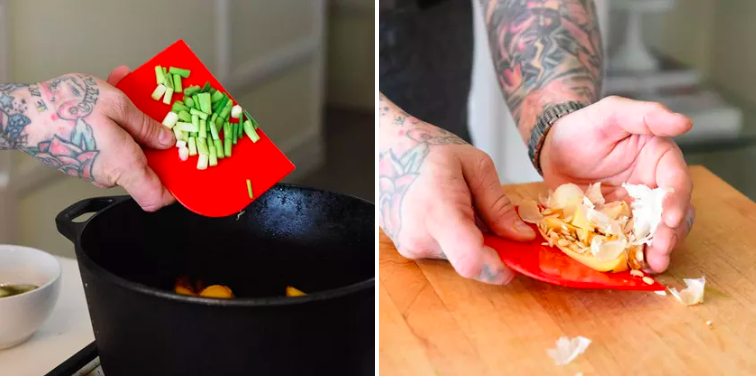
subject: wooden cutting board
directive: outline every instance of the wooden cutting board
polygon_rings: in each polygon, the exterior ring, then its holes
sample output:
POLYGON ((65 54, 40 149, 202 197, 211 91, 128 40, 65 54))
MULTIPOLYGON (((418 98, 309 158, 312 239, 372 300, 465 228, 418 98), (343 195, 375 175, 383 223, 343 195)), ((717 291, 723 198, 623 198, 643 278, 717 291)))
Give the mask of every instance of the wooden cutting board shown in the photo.
MULTIPOLYGON (((656 278, 666 284, 684 288, 683 278, 707 277, 705 303, 691 307, 682 305, 671 296, 660 296, 650 292, 630 292, 599 290, 578 290, 553 286, 519 276, 508 286, 492 286, 459 277, 446 261, 427 260, 414 262, 399 255, 388 237, 380 232, 379 273, 379 347, 381 375, 576 375, 579 371, 584 375, 756 375, 756 204, 704 168, 692 167, 694 183, 693 202, 697 210, 696 224, 686 241, 675 250, 669 270, 656 278), (574 337, 580 335, 593 341, 585 353, 566 366, 556 366, 546 352, 560 336, 574 337)), ((542 184, 504 186, 507 193, 536 198, 542 184)))

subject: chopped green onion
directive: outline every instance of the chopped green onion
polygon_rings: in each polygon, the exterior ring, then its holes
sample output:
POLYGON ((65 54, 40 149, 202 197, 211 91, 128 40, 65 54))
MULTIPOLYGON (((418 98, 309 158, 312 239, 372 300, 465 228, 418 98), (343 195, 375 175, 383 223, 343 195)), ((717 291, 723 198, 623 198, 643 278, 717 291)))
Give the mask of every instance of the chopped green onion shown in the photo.
POLYGON ((188 78, 190 74, 190 70, 174 67, 170 67, 169 72, 170 73, 184 78, 188 78))
POLYGON ((197 138, 198 136, 198 132, 192 132, 188 135, 191 137, 193 137, 197 138))
POLYGON ((206 170, 208 166, 208 154, 200 154, 198 159, 197 168, 199 170, 206 170))
POLYGON ((209 125, 211 134, 213 140, 218 140, 219 138, 219 136, 218 131, 216 123, 210 123, 209 125))
POLYGON ((233 142, 232 137, 231 137, 226 136, 224 140, 224 153, 227 158, 232 156, 232 148, 233 142))
POLYGON ((205 120, 208 118, 208 114, 198 110, 194 109, 190 109, 190 113, 193 115, 200 116, 198 117, 204 120, 205 120))
POLYGON ((218 155, 215 147, 211 144, 208 145, 209 155, 209 166, 213 167, 217 166, 218 160, 218 155))
POLYGON ((200 105, 200 110, 205 113, 210 114, 212 113, 212 109, 210 98, 210 94, 208 93, 201 93, 197 95, 200 105))
POLYGON ((232 141, 234 145, 236 145, 238 141, 238 137, 239 125, 238 123, 235 123, 231 126, 233 126, 232 131, 232 141))
POLYGON ((206 122, 205 120, 199 120, 199 137, 204 138, 206 138, 207 133, 206 122))
POLYGON ((196 85, 193 85, 186 88, 185 87, 184 93, 186 96, 190 96, 200 92, 201 88, 200 87, 196 85))
POLYGON ((167 74, 164 74, 164 84, 169 88, 175 89, 171 75, 167 74))
POLYGON ((174 92, 178 93, 182 93, 183 91, 182 87, 181 76, 174 74, 173 76, 174 92))
MULTIPOLYGON (((186 106, 192 108, 194 107, 194 103, 192 98, 191 97, 187 97, 186 102, 186 106)), ((185 96, 186 94, 186 88, 185 90, 185 96)))
POLYGON ((208 80, 204 85, 200 91, 201 93, 205 93, 209 91, 212 87, 208 80))
POLYGON ((177 128, 181 131, 184 132, 198 132, 200 128, 196 125, 191 123, 183 122, 177 122, 175 126, 177 128))
POLYGON ((252 199, 254 198, 252 188, 251 182, 248 178, 246 181, 249 198, 252 199))
POLYGON ((183 102, 179 101, 177 101, 173 103, 172 110, 174 112, 179 112, 183 110, 184 111, 189 112, 190 108, 186 107, 183 102))
POLYGON ((217 90, 215 88, 211 87, 208 91, 211 95, 215 93, 217 90))
POLYGON ((176 143, 176 147, 178 148, 187 147, 187 142, 185 141, 177 141, 176 143))
POLYGON ((161 69, 163 73, 163 74, 165 77, 168 73, 166 68, 165 67, 161 67, 161 69))
POLYGON ((178 142, 179 141, 186 141, 186 133, 174 126, 173 131, 178 142))
POLYGON ((217 152, 217 158, 219 159, 223 159, 224 157, 224 151, 223 142, 219 139, 215 139, 217 140, 214 140, 215 149, 217 152))
POLYGON ((258 124, 256 120, 252 117, 251 117, 247 111, 244 111, 246 118, 252 121, 253 128, 256 130, 258 129, 258 124))
POLYGON ((243 125, 244 129, 244 131, 247 135, 252 141, 254 144, 258 141, 260 137, 259 136, 254 129, 252 123, 248 118, 244 123, 243 125))
POLYGON ((191 123, 195 125, 199 126, 199 118, 196 114, 192 114, 194 115, 191 115, 191 123))
POLYGON ((189 150, 185 147, 180 147, 179 150, 179 156, 181 160, 182 161, 186 161, 188 158, 190 154, 190 150, 189 150))
POLYGON ((162 98, 168 88, 164 84, 159 84, 153 92, 151 96, 154 100, 158 101, 162 98))
POLYGON ((157 84, 159 85, 164 83, 165 77, 163 74, 162 68, 160 65, 156 65, 158 66, 155 66, 155 71, 157 84))
POLYGON ((180 110, 177 115, 178 115, 178 119, 182 120, 180 121, 188 122, 192 121, 190 114, 186 111, 184 110, 180 110))
POLYGON ((214 103, 218 102, 220 100, 224 97, 224 94, 222 92, 218 91, 217 91, 211 95, 211 102, 214 103))
POLYGON ((213 113, 213 114, 210 119, 210 123, 215 123, 217 119, 218 115, 217 113, 213 113))
POLYGON ((202 155, 206 155, 209 153, 206 138, 197 138, 196 141, 196 145, 198 150, 198 154, 202 155))
POLYGON ((196 138, 194 137, 190 137, 188 142, 189 154, 191 156, 193 156, 197 154, 197 149, 196 138))
POLYGON ((168 112, 164 119, 162 123, 164 125, 170 129, 174 127, 176 124, 179 118, 177 114, 173 112, 168 112))
POLYGON ((231 101, 227 101, 226 104, 221 112, 220 111, 219 117, 224 118, 224 120, 229 118, 230 113, 233 106, 233 104, 231 101))
POLYGON ((223 97, 218 101, 213 104, 213 111, 215 112, 219 112, 224 108, 226 104, 229 100, 229 96, 223 95, 223 97))
POLYGON ((232 107, 231 114, 231 118, 237 119, 238 118, 239 118, 242 113, 242 107, 237 104, 232 107))
POLYGON ((196 93, 192 97, 194 104, 194 108, 198 110, 200 110, 200 106, 198 98, 196 93))
POLYGON ((171 87, 168 87, 165 93, 165 95, 163 99, 163 103, 166 104, 170 105, 172 102, 172 98, 174 91, 175 90, 171 87))

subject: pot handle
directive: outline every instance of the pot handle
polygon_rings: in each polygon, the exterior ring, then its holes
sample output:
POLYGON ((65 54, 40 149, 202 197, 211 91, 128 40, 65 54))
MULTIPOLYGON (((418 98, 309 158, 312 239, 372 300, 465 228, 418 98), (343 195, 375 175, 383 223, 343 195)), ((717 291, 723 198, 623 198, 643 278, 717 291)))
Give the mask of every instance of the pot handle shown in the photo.
POLYGON ((78 236, 89 221, 89 219, 79 222, 75 222, 74 220, 84 214, 91 213, 96 214, 109 207, 130 198, 129 196, 116 196, 114 197, 96 197, 83 200, 73 204, 58 214, 55 219, 58 231, 71 241, 75 243, 78 236))

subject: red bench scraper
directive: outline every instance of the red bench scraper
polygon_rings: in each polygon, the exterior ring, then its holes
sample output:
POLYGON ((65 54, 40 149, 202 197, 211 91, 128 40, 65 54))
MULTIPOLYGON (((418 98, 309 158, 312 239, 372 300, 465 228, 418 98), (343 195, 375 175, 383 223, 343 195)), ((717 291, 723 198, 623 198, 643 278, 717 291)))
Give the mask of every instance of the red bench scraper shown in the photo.
MULTIPOLYGON (((232 157, 218 160, 218 165, 204 170, 196 170, 198 156, 192 156, 186 161, 180 161, 177 148, 162 150, 144 149, 150 167, 154 170, 164 185, 176 198, 180 203, 193 212, 210 217, 218 217, 234 215, 254 200, 249 198, 246 181, 251 180, 254 196, 258 197, 294 170, 294 166, 266 135, 262 129, 265 125, 261 124, 257 132, 261 138, 254 144, 245 134, 232 149, 232 157)), ((214 88, 230 95, 219 83, 191 50, 183 40, 179 40, 121 80, 117 87, 124 92, 139 109, 160 123, 173 106, 151 99, 151 94, 157 85, 155 75, 155 66, 184 68, 191 71, 190 76, 182 80, 182 86, 203 85, 209 81, 214 88)), ((183 100, 183 93, 175 93, 172 101, 183 100)), ((253 111, 247 111, 253 116, 253 111)), ((237 119, 231 119, 232 124, 237 119)))
POLYGON ((614 273, 599 272, 588 267, 571 258, 556 248, 552 248, 547 245, 541 245, 544 241, 533 225, 537 237, 533 242, 523 243, 506 240, 491 234, 485 234, 484 243, 497 251, 504 264, 519 273, 540 281, 560 286, 587 289, 605 289, 647 291, 661 291, 666 290, 664 286, 655 281, 652 285, 646 284, 641 278, 630 275, 629 271, 614 273))

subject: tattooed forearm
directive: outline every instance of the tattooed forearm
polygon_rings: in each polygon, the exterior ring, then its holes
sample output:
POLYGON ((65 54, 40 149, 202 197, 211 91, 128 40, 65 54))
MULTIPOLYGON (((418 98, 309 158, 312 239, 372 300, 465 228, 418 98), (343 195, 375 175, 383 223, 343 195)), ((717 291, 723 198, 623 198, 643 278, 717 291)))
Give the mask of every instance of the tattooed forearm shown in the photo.
POLYGON ((501 87, 519 130, 526 142, 538 116, 547 105, 570 101, 589 103, 596 101, 601 89, 603 56, 594 0, 481 0, 485 14, 491 52, 501 87))
POLYGON ((13 149, 22 151, 33 156, 42 162, 67 174, 87 180, 93 180, 92 167, 99 153, 89 118, 100 94, 97 82, 89 75, 66 75, 41 84, 0 84, 0 149, 13 149))
POLYGON ((402 225, 402 206, 404 197, 412 184, 420 175, 420 171, 426 159, 432 148, 444 145, 459 145, 467 143, 450 132, 422 122, 416 118, 412 117, 381 95, 380 102, 380 121, 382 125, 385 121, 387 127, 391 126, 391 129, 381 129, 382 135, 380 143, 392 145, 386 149, 382 147, 379 153, 379 194, 380 226, 389 237, 394 241, 397 248, 401 247, 398 240, 402 225), (402 119, 399 123, 395 119, 402 119), (412 128, 405 128, 409 124, 412 128))

